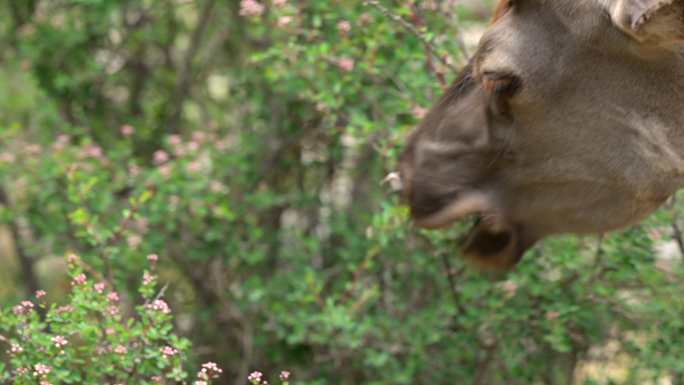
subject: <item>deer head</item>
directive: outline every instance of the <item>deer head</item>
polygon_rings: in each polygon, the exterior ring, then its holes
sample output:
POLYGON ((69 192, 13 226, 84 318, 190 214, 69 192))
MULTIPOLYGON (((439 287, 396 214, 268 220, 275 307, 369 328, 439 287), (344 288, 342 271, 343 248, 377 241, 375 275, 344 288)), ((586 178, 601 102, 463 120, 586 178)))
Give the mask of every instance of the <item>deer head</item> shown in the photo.
POLYGON ((462 242, 462 255, 482 266, 506 270, 516 264, 526 250, 543 237, 563 233, 588 234, 615 230, 642 220, 684 184, 684 0, 500 0, 494 18, 468 65, 409 137, 399 163, 404 195, 416 225, 437 229, 468 217, 476 217, 475 225, 462 242))

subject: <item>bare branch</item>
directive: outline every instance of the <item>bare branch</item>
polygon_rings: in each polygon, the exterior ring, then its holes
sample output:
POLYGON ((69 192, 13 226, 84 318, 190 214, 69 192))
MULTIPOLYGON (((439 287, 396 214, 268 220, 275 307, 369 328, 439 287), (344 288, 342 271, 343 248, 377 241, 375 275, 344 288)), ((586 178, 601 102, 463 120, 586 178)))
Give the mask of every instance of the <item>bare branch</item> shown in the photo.
MULTIPOLYGON (((30 295, 36 292, 39 288, 38 278, 34 268, 34 260, 25 250, 21 237, 19 226, 16 219, 12 218, 8 223, 10 234, 13 240, 16 255, 19 260, 22 276, 22 280, 25 285, 26 295, 30 295)), ((10 208, 11 203, 9 197, 5 191, 4 187, 0 186, 0 205, 10 208)))
POLYGON ((192 34, 189 46, 185 54, 178 73, 175 86, 170 99, 171 106, 164 129, 169 133, 173 133, 177 131, 178 126, 181 116, 183 103, 189 91, 192 74, 192 63, 198 52, 203 38, 209 23, 216 0, 207 0, 202 9, 195 28, 192 34))
POLYGON ((454 303, 456 307, 460 314, 465 314, 465 309, 461 302, 461 298, 456 283, 456 278, 462 274, 464 270, 464 268, 457 271, 453 269, 449 260, 449 256, 445 254, 442 254, 442 262, 446 271, 448 281, 452 295, 454 303))

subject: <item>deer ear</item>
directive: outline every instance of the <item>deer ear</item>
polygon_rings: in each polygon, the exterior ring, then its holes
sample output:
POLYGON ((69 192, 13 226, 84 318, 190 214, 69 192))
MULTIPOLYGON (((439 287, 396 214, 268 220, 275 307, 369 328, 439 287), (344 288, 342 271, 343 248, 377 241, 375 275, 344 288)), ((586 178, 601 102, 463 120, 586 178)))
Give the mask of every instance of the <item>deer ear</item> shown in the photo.
POLYGON ((613 0, 610 4, 610 14, 613 21, 620 29, 641 43, 661 46, 684 42, 684 0, 613 0))

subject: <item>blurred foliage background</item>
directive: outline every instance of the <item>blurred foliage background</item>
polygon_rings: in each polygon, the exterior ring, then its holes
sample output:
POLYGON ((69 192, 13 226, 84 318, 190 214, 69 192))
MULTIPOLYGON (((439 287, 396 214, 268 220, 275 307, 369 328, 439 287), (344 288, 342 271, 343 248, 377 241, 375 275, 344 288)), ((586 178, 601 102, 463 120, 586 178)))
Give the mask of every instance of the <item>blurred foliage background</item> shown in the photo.
POLYGON ((406 210, 380 181, 393 169, 404 138, 471 53, 492 6, 489 1, 419 0, 4 0, 0 6, 0 302, 8 308, 42 288, 57 302, 70 287, 63 255, 74 252, 106 278, 131 306, 148 253, 159 254, 159 282, 166 285, 177 331, 193 343, 190 359, 196 362, 217 361, 224 370, 221 384, 245 384, 252 369, 272 373, 288 368, 296 384, 684 384, 684 300, 681 223, 682 206, 674 199, 643 224, 605 237, 559 237, 539 244, 507 278, 495 280, 468 268, 457 257, 454 244, 461 228, 438 232, 419 231, 409 226, 406 210))

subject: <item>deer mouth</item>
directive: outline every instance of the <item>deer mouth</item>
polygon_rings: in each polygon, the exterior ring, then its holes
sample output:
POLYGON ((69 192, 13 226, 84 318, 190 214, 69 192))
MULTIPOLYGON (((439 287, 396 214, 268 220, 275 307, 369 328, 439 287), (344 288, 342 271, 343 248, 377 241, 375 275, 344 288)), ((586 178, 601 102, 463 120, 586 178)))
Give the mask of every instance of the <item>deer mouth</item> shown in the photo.
POLYGON ((430 229, 444 228, 456 222, 471 222, 469 230, 458 240, 457 244, 461 255, 467 260, 478 267, 487 270, 507 270, 514 266, 520 259, 527 247, 528 242, 523 241, 521 226, 514 226, 507 221, 502 211, 493 204, 494 200, 490 195, 479 192, 472 192, 461 195, 450 204, 431 215, 414 218, 414 222, 417 226, 430 229))
POLYGON ((486 218, 486 216, 476 215, 473 224, 463 237, 459 240, 458 245, 461 255, 467 260, 479 267, 488 270, 507 270, 514 266, 520 259, 525 250, 521 241, 521 233, 520 229, 510 226, 503 226, 499 224, 492 225, 486 218))
POLYGON ((411 180, 410 168, 405 168, 402 173, 392 173, 385 178, 385 182, 396 182, 393 189, 401 191, 404 198, 409 204, 413 221, 416 226, 429 229, 437 229, 446 227, 456 222, 467 220, 471 222, 469 230, 457 242, 460 255, 477 267, 487 270, 505 271, 511 268, 519 261, 526 249, 532 245, 534 241, 528 242, 522 226, 512 224, 507 218, 498 198, 497 194, 476 189, 461 191, 448 197, 429 194, 416 194, 416 189, 401 182, 405 180, 411 180))

